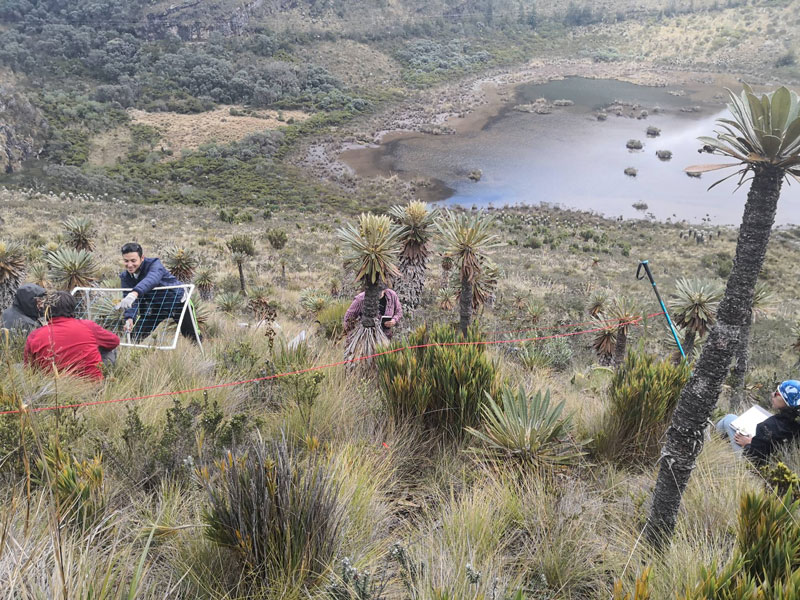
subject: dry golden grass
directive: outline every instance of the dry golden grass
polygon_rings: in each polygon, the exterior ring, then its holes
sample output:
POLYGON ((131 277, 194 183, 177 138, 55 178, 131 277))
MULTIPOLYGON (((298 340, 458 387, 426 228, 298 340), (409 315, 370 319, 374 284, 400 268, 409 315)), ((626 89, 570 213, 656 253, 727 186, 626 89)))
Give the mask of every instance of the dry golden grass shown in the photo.
POLYGON ((93 166, 110 166, 116 163, 118 159, 124 158, 129 150, 130 145, 132 140, 130 130, 126 127, 120 127, 102 133, 92 138, 90 151, 88 159, 89 164, 93 166))
POLYGON ((391 85, 399 82, 400 76, 400 67, 396 60, 376 47, 346 39, 342 39, 335 42, 322 42, 304 47, 301 51, 303 56, 313 63, 323 66, 346 85, 357 89, 365 86, 372 82, 382 85, 391 85))
POLYGON ((242 111, 242 107, 223 105, 213 110, 197 114, 183 114, 168 112, 151 113, 135 109, 128 110, 133 123, 152 126, 162 133, 161 146, 178 154, 183 149, 195 149, 201 145, 210 142, 224 144, 240 140, 250 134, 260 131, 276 129, 285 125, 290 118, 299 123, 311 116, 306 112, 294 110, 281 111, 265 110, 253 111, 253 115, 231 116, 231 109, 242 111), (283 122, 277 118, 282 114, 283 122))
MULTIPOLYGON (((350 519, 344 550, 358 568, 376 572, 388 562, 389 546, 400 540, 414 560, 427 562, 419 597, 433 597, 436 590, 453 590, 460 598, 481 591, 491 594, 495 576, 499 593, 530 581, 541 596, 562 599, 608 597, 615 577, 628 582, 648 563, 653 569, 653 597, 668 598, 694 576, 698 565, 729 557, 738 498, 759 484, 744 463, 733 460, 725 443, 715 439, 706 445, 685 498, 675 543, 662 558, 651 555, 639 539, 656 472, 621 470, 610 464, 582 464, 553 478, 510 476, 480 463, 464 444, 445 444, 411 428, 399 427, 388 420, 373 382, 334 369, 321 371, 320 394, 308 406, 297 401, 290 386, 271 386, 265 400, 250 385, 210 390, 208 396, 227 417, 246 412, 267 440, 285 435, 299 445, 317 446, 342 475, 350 519), (467 580, 466 563, 482 574, 476 585, 467 580)), ((158 256, 175 243, 191 250, 222 279, 237 280, 224 240, 243 232, 257 239, 258 256, 245 267, 248 281, 267 286, 278 307, 278 341, 290 339, 303 329, 310 333, 309 363, 322 364, 341 360, 343 345, 318 335, 312 317, 298 305, 304 288, 328 289, 332 277, 347 286, 353 278, 341 268, 342 255, 333 232, 344 220, 332 215, 276 211, 269 220, 254 210, 254 221, 236 225, 220 221, 216 211, 208 207, 139 205, 0 191, 1 238, 21 239, 34 254, 39 245, 62 241, 61 222, 67 215, 91 217, 98 231, 95 255, 107 276, 119 272, 119 246, 134 239, 143 244, 147 255, 158 256), (290 240, 281 252, 270 248, 263 233, 272 226, 286 230, 290 240), (287 261, 286 284, 279 282, 279 258, 287 261)), ((481 323, 487 331, 533 328, 522 316, 515 297, 523 293, 545 304, 539 327, 589 320, 584 310, 590 293, 598 287, 636 297, 648 313, 658 309, 648 285, 633 280, 638 256, 651 259, 662 293, 669 295, 674 279, 688 272, 704 277, 719 277, 703 259, 734 251, 734 232, 725 230, 707 246, 680 240, 678 226, 641 221, 620 223, 589 214, 539 209, 497 211, 496 232, 506 244, 492 253, 503 272, 496 303, 482 312, 481 323), (549 216, 551 229, 567 236, 558 248, 525 249, 518 243, 528 235, 529 225, 513 226, 529 216, 549 216), (587 227, 632 246, 628 258, 615 245, 594 268, 591 254, 568 246, 587 227)), ((142 555, 142 526, 155 523, 163 534, 146 558, 141 596, 221 598, 234 596, 228 575, 236 571, 229 555, 203 538, 200 511, 206 499, 195 485, 164 483, 146 492, 134 487, 107 451, 104 461, 120 539, 136 538, 133 552, 100 557, 125 577, 121 560, 142 555)), ((234 316, 214 315, 216 334, 205 340, 205 353, 181 341, 177 352, 123 351, 111 377, 99 388, 74 382, 61 385, 58 400, 111 399, 205 386, 257 376, 274 357, 262 330, 254 328, 254 316, 244 311, 234 316), (247 346, 262 364, 228 364, 228 356, 247 346)), ((605 409, 605 379, 593 374, 588 337, 579 335, 569 341, 575 357, 565 371, 526 367, 501 345, 490 350, 507 382, 530 390, 551 389, 554 401, 565 401, 579 437, 590 433, 605 409)), ((91 458, 100 444, 122 447, 126 405, 114 404, 77 411, 89 430, 71 445, 72 453, 91 458)), ((789 280, 800 257, 800 248, 790 233, 779 232, 770 246, 765 276, 772 281, 789 280)), ((25 495, 15 487, 14 542, 52 557, 54 542, 43 525, 25 536, 19 529, 25 495)), ((663 356, 671 350, 660 321, 646 329, 636 329, 632 340, 663 356)), ((172 397, 136 402, 143 423, 162 429, 172 397)), ((101 540, 84 540, 72 568, 94 578, 90 563, 101 550, 101 540)), ((800 313, 800 300, 776 285, 782 310, 769 319, 789 322, 800 313)), ((443 277, 436 248, 430 264, 428 302, 443 277)), ((24 388, 30 396, 52 379, 25 371, 24 388)), ((427 306, 414 319, 453 320, 454 316, 427 306)), ((791 333, 772 327, 770 343, 790 345, 791 333)), ((757 368, 785 369, 789 356, 760 361, 757 368)), ((404 598, 402 583, 393 577, 388 598, 404 598)), ((17 565, 6 564, 12 577, 20 577, 17 565)), ((53 415, 36 420, 45 430, 53 415)), ((560 330, 520 332, 527 337, 560 330)), ((180 399, 200 401, 200 393, 180 399)))

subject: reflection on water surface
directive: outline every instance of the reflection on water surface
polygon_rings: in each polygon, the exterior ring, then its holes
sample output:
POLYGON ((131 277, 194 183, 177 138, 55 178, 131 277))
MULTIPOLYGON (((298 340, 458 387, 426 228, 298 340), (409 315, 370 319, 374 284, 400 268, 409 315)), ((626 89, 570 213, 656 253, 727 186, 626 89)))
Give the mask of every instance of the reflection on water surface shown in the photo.
MULTIPOLYGON (((572 78, 539 85, 520 85, 515 100, 480 130, 451 136, 414 135, 402 137, 369 151, 371 164, 386 173, 394 172, 430 178, 442 183, 434 192, 448 204, 476 205, 537 204, 542 202, 629 218, 651 213, 660 220, 683 219, 696 223, 705 218, 717 224, 739 224, 746 196, 747 184, 735 194, 735 178, 707 192, 708 186, 733 170, 706 173, 701 179, 690 178, 682 171, 689 164, 727 162, 724 158, 698 153, 697 136, 712 134, 715 119, 726 113, 720 89, 719 100, 712 103, 699 102, 694 92, 710 98, 709 89, 687 90, 684 96, 670 94, 671 88, 653 88, 616 81, 572 78), (645 120, 609 115, 606 121, 598 121, 595 113, 616 101, 640 105, 650 113, 645 120), (513 105, 531 103, 538 98, 571 100, 575 105, 554 109, 551 114, 532 114, 513 110, 513 105), (645 144, 642 151, 632 152, 625 148, 628 139, 639 139, 645 144), (671 150, 673 159, 664 162, 656 156, 656 150, 671 150), (647 138, 645 131, 651 125, 661 129, 660 137, 647 138), (466 177, 474 169, 482 170, 482 178, 476 184, 466 177), (628 166, 638 170, 635 178, 623 173, 628 166), (681 112, 681 107, 700 107, 700 112, 681 112), (647 204, 647 211, 637 211, 632 204, 647 204)), ((800 223, 799 186, 784 185, 776 223, 800 223)))

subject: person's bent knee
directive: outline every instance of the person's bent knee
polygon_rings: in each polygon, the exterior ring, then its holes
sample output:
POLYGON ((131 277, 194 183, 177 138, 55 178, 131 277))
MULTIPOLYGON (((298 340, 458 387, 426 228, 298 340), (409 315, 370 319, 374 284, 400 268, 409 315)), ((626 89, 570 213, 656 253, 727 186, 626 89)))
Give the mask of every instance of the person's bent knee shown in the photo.
POLYGON ((721 433, 728 433, 728 427, 738 416, 734 414, 727 414, 721 419, 716 423, 716 430, 721 433))

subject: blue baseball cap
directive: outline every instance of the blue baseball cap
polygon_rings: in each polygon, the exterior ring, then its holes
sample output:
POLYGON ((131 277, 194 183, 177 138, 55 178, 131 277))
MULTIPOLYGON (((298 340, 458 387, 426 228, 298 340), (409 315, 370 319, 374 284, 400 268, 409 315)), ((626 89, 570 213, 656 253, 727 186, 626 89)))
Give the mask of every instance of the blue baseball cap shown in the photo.
POLYGON ((794 380, 787 380, 780 384, 777 389, 778 392, 789 407, 798 407, 800 404, 800 381, 794 380))

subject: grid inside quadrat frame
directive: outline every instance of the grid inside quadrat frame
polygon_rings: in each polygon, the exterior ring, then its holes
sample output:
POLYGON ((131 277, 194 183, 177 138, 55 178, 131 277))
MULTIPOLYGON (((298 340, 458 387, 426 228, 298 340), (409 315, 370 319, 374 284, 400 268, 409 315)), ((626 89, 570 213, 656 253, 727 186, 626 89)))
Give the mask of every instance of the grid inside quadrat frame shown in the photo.
POLYGON ((178 337, 185 319, 189 319, 199 341, 199 331, 191 300, 195 287, 192 283, 180 285, 157 287, 136 301, 137 312, 131 332, 124 332, 125 318, 123 312, 117 308, 119 301, 133 288, 76 287, 70 292, 77 300, 75 318, 91 320, 120 337, 121 346, 165 350, 174 350, 177 346, 178 337))

